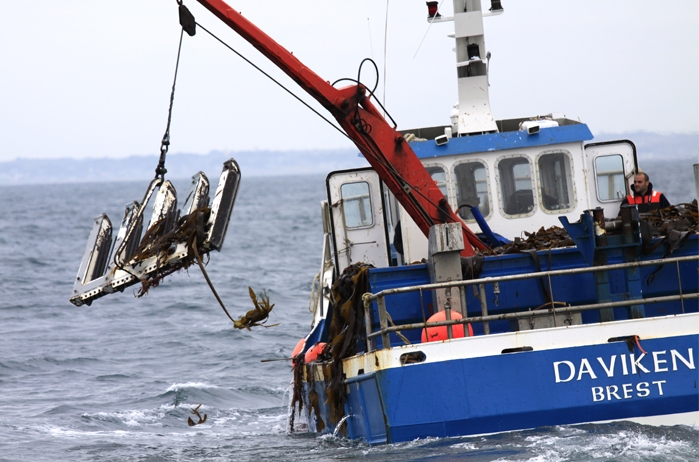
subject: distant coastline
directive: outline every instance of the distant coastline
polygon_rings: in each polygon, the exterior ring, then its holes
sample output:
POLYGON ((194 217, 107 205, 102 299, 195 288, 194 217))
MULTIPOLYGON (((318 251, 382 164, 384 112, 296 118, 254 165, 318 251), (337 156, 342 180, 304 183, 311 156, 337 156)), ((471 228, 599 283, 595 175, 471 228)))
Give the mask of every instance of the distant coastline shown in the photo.
MULTIPOLYGON (((174 179, 188 178, 200 171, 204 171, 210 178, 217 178, 221 170, 223 162, 235 157, 245 177, 278 176, 327 173, 332 170, 367 166, 368 164, 356 149, 338 150, 292 151, 247 151, 231 152, 213 151, 208 154, 169 153, 166 160, 167 178, 174 179)), ((53 184, 83 182, 90 183, 152 179, 159 156, 154 154, 119 158, 55 159, 18 159, 8 162, 0 163, 0 185, 43 184, 53 184)))
MULTIPOLYGON (((320 174, 335 170, 360 167, 368 165, 355 148, 346 149, 295 151, 241 151, 233 152, 213 151, 207 154, 172 153, 167 156, 168 178, 188 178, 202 170, 211 177, 217 176, 223 162, 232 157, 237 160, 244 175, 248 177, 311 174, 320 174)), ((28 184, 44 184, 143 180, 152 178, 158 158, 157 154, 121 158, 53 159, 18 159, 0 163, 0 186, 28 184)), ((699 161, 699 133, 689 134, 664 134, 644 132, 629 133, 600 133, 593 141, 602 141, 618 139, 630 139, 636 144, 641 169, 654 170, 661 166, 655 164, 669 160, 686 160, 691 164, 699 161)))

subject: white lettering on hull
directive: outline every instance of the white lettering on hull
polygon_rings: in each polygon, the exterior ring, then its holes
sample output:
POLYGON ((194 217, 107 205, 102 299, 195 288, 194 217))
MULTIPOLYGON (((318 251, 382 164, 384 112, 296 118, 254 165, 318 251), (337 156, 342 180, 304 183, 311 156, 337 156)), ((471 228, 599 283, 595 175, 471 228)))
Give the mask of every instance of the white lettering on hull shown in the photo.
POLYGON ((575 367, 573 363, 569 361, 559 361, 553 363, 554 369, 555 379, 556 383, 564 382, 568 382, 574 378, 575 374, 575 367), (569 376, 565 379, 561 379, 559 367, 560 365, 564 365, 564 366, 568 367, 569 376))
POLYGON ((630 399, 634 397, 643 398, 650 396, 653 389, 650 385, 655 385, 657 389, 657 395, 662 397, 664 393, 662 386, 667 381, 663 380, 662 381, 640 382, 636 384, 628 383, 620 385, 608 385, 604 387, 591 387, 593 402, 630 399))
POLYGON ((679 354, 676 350, 671 350, 671 354, 673 367, 673 371, 677 370, 677 364, 676 360, 679 359, 689 369, 695 369, 694 362, 694 357, 692 354, 692 348, 689 349, 688 359, 686 359, 679 354))
POLYGON ((581 380, 584 373, 589 375, 591 379, 596 379, 597 377, 591 367, 589 361, 585 358, 584 357, 581 361, 580 365, 579 372, 577 379, 579 381, 581 380))
POLYGON ((693 348, 688 348, 686 357, 676 350, 670 350, 670 362, 667 358, 668 354, 667 350, 657 351, 652 352, 652 366, 647 358, 647 354, 643 353, 637 357, 632 353, 628 355, 628 364, 626 354, 619 355, 619 362, 616 355, 612 355, 606 360, 600 356, 595 359, 599 365, 597 371, 593 366, 595 362, 583 357, 577 365, 572 361, 565 360, 553 362, 555 383, 564 383, 574 380, 579 381, 586 377, 594 381, 600 375, 613 378, 619 373, 624 376, 642 373, 661 373, 670 371, 669 362, 672 366, 671 371, 677 371, 681 365, 690 370, 696 369, 693 348))
POLYGON ((630 356, 631 364, 631 372, 632 374, 636 374, 638 369, 646 373, 650 373, 650 371, 644 367, 641 363, 641 361, 646 355, 646 353, 642 353, 636 360, 633 353, 628 356, 630 356))
MULTIPOLYGON (((674 349, 669 351, 665 350, 651 352, 650 356, 644 353, 637 357, 633 353, 609 356, 608 358, 597 357, 592 362, 586 357, 576 361, 565 360, 553 362, 554 375, 555 383, 577 382, 585 379, 596 380, 600 377, 613 378, 620 375, 624 376, 635 375, 640 378, 645 374, 674 372, 680 369, 691 370, 696 370, 693 348, 688 348, 686 356, 674 349)), ((652 396, 663 396, 665 380, 656 380, 591 387, 592 402, 600 402, 621 401, 636 398, 644 398, 652 396)))
POLYGON ((610 359, 610 363, 608 368, 604 362, 603 358, 599 357, 597 359, 607 375, 607 377, 613 377, 614 373, 614 368, 617 355, 613 355, 610 359))

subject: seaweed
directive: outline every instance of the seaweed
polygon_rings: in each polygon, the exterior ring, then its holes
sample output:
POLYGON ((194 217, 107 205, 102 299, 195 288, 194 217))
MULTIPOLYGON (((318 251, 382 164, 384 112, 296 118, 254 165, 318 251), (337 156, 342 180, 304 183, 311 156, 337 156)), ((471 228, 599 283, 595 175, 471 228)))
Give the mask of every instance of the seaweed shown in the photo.
MULTIPOLYGON (((670 236, 677 233, 690 233, 699 231, 699 215, 697 211, 697 199, 689 204, 678 204, 662 209, 640 214, 641 226, 650 228, 650 232, 656 236, 670 236)), ((537 232, 530 232, 524 231, 525 238, 516 237, 511 243, 499 247, 477 252, 482 255, 496 255, 517 253, 532 250, 545 250, 576 245, 565 229, 557 226, 552 226, 548 228, 541 227, 537 232)))
POLYGON ((158 286, 163 278, 173 273, 187 268, 196 262, 196 256, 198 252, 205 253, 205 249, 201 245, 206 239, 206 226, 211 210, 207 207, 199 208, 179 219, 171 231, 164 232, 167 219, 160 220, 152 225, 145 233, 139 246, 129 260, 133 265, 155 256, 160 260, 165 259, 172 249, 180 243, 185 242, 187 249, 187 255, 176 263, 163 267, 158 264, 159 269, 149 277, 141 279, 141 287, 135 296, 141 297, 147 294, 150 289, 158 286))
POLYGON ((197 416, 198 420, 196 423, 191 417, 188 417, 188 425, 190 426, 194 426, 206 422, 208 415, 204 413, 203 418, 199 410, 199 409, 202 405, 203 404, 199 404, 196 408, 191 409, 191 413, 197 416))
POLYGON ((238 329, 244 329, 251 330, 251 327, 259 326, 267 328, 276 326, 279 324, 265 325, 269 317, 269 315, 275 305, 270 303, 269 298, 265 290, 263 290, 263 294, 258 298, 252 288, 248 287, 250 297, 255 307, 237 320, 234 320, 234 327, 238 329))
POLYGON ((357 263, 346 268, 332 287, 332 296, 334 313, 329 332, 329 341, 320 357, 324 359, 323 369, 326 386, 327 403, 330 410, 330 420, 333 425, 337 425, 344 415, 344 407, 346 396, 342 360, 356 353, 357 348, 362 349, 364 345, 358 345, 363 331, 363 294, 370 291, 369 280, 369 269, 373 266, 362 263, 357 263))

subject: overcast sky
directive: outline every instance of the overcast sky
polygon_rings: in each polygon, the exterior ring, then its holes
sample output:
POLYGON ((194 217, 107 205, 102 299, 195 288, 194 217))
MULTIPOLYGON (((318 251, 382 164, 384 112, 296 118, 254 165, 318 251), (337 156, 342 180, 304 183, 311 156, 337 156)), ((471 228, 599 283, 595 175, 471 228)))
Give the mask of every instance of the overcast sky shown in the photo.
MULTIPOLYGON (((176 0, 3 0, 3 25, 0 30, 0 162, 17 158, 116 157, 157 153, 165 127, 180 28, 176 0)), ((561 112, 587 123, 594 133, 641 131, 695 133, 699 128, 699 1, 693 0, 662 2, 647 0, 503 0, 504 15, 485 18, 486 46, 491 52, 491 106, 497 119, 561 112)), ((427 25, 425 0, 392 0, 388 5, 388 24, 386 76, 384 70, 384 37, 387 3, 381 0, 270 0, 229 0, 231 4, 327 81, 356 76, 361 59, 372 56, 386 80, 385 104, 401 129, 448 123, 450 110, 457 97, 451 23, 427 25)), ((170 152, 208 153, 212 150, 265 150, 350 148, 350 142, 271 82, 200 30, 195 37, 185 37, 172 121, 170 152)), ((185 0, 196 19, 250 59, 272 73, 300 95, 302 91, 196 1, 185 0)), ((373 87, 373 74, 367 69, 362 80, 373 87)), ((443 1, 442 14, 451 14, 451 0, 443 1)))

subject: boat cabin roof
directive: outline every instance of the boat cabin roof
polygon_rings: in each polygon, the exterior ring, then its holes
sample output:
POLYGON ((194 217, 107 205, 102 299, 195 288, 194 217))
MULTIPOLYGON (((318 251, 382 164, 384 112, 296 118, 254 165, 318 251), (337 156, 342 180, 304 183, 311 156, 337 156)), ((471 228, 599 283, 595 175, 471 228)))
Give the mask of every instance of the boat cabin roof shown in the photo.
POLYGON ((411 148, 420 159, 485 152, 502 151, 512 149, 523 149, 529 147, 552 145, 573 142, 584 142, 594 138, 590 130, 586 124, 562 117, 558 118, 547 117, 540 120, 552 120, 558 123, 558 127, 541 128, 537 133, 529 134, 527 130, 520 129, 520 123, 530 121, 536 122, 537 118, 522 118, 501 120, 497 121, 499 132, 449 138, 447 142, 438 145, 434 140, 444 135, 445 131, 449 126, 438 126, 400 131, 404 136, 410 133, 423 140, 410 142, 411 148))

